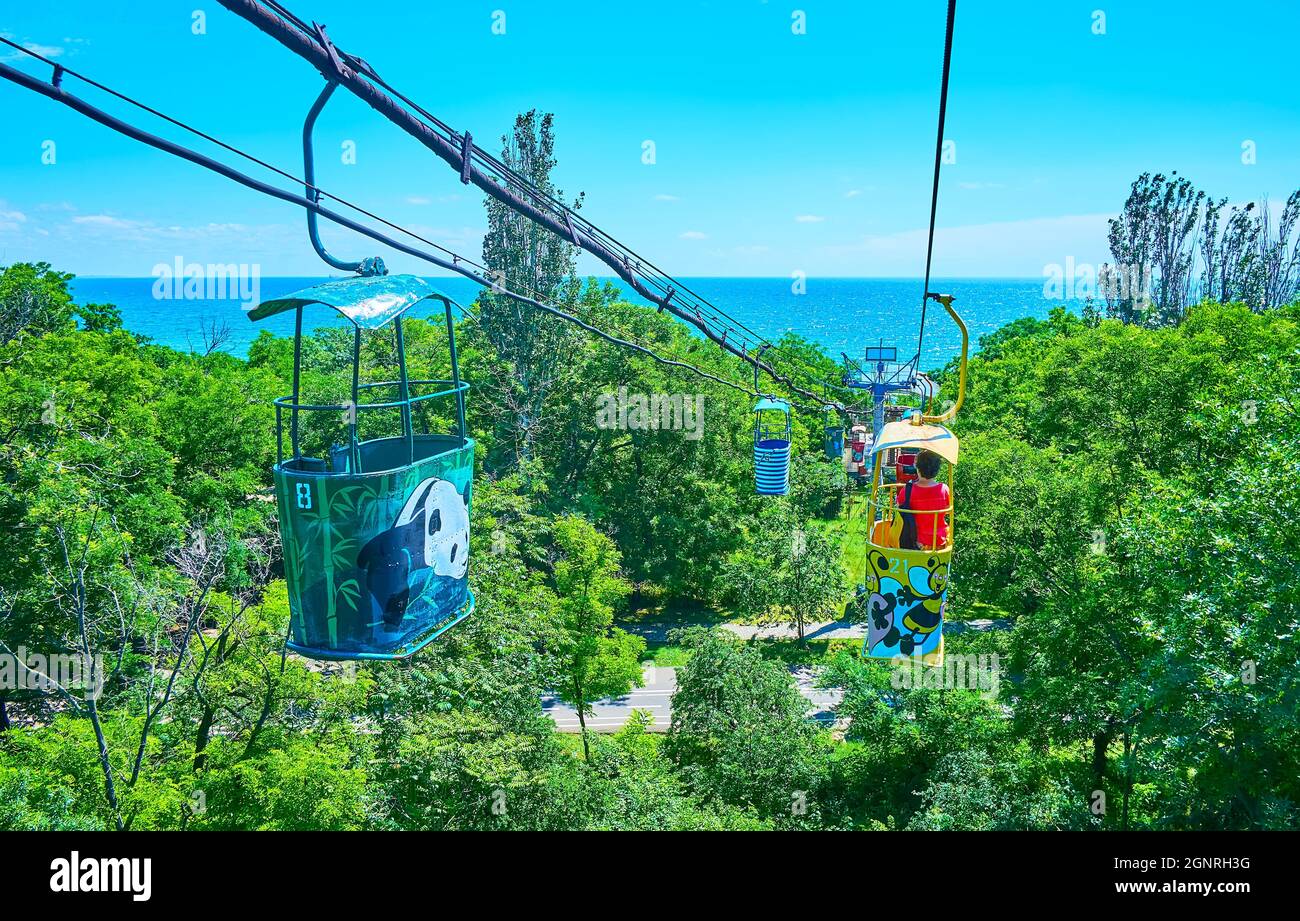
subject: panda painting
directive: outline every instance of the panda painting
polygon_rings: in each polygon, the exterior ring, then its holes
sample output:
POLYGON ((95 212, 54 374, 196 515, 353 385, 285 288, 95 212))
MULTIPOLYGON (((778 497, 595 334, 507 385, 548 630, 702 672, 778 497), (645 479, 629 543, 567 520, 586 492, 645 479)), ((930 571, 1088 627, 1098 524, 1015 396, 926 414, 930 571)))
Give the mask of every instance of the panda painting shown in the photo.
POLYGON ((388 630, 394 630, 400 625, 410 599, 410 576, 420 570, 431 569, 436 576, 459 581, 467 575, 469 543, 469 518, 466 502, 451 482, 432 476, 421 482, 408 499, 392 527, 376 535, 360 551, 356 563, 366 573, 366 583, 374 608, 388 630))

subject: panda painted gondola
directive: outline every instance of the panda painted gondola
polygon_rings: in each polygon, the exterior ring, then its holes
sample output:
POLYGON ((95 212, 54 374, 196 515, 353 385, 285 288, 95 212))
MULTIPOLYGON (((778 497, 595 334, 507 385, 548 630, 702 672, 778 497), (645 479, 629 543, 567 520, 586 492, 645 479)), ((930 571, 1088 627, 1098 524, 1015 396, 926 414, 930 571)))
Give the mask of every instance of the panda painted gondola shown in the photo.
POLYGON ((464 499, 450 481, 432 477, 421 482, 408 499, 393 526, 372 538, 359 553, 356 564, 366 572, 366 585, 372 600, 372 609, 389 629, 396 629, 403 619, 410 597, 410 577, 421 570, 431 568, 436 576, 457 580, 466 577, 468 565, 469 517, 464 499))

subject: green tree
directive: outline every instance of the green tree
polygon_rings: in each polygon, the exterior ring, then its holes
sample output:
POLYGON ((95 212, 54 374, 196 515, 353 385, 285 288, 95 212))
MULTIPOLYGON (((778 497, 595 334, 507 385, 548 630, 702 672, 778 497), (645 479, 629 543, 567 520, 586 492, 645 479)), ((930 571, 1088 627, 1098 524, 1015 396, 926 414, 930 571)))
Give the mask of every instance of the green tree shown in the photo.
POLYGON ((836 615, 844 601, 844 574, 839 538, 815 521, 800 521, 788 503, 778 501, 768 508, 756 523, 751 545, 729 560, 724 574, 725 598, 738 612, 761 621, 777 616, 794 627, 802 644, 807 623, 836 615))
POLYGON ((567 516, 557 520, 553 529, 561 558, 556 562, 554 578, 563 628, 560 650, 560 695, 578 711, 586 759, 591 760, 585 720, 595 700, 623 695, 643 683, 639 659, 646 648, 644 639, 612 626, 615 609, 630 593, 630 584, 619 575, 620 555, 612 540, 579 517, 567 516))
POLYGON ((73 300, 67 285, 75 276, 53 270, 47 262, 35 263, 18 263, 0 269, 0 347, 24 336, 38 336, 57 330, 71 321, 74 309, 73 300))
POLYGON ((905 826, 910 830, 1015 830, 1077 828, 1077 817, 1081 812, 1078 800, 1066 784, 1046 771, 1043 759, 1032 757, 1025 746, 1008 746, 992 750, 986 748, 960 749, 946 754, 934 765, 920 794, 920 806, 905 826))
POLYGON ((1291 594, 1271 561, 1294 558, 1286 536, 1293 478, 1277 475, 1296 448, 1299 371, 1294 308, 1256 315, 1246 308, 1202 304, 1174 328, 1147 330, 1105 321, 1094 328, 1056 323, 1000 334, 997 350, 972 361, 971 400, 962 421, 964 463, 957 469, 959 575, 953 597, 990 601, 1020 614, 1012 636, 1010 668, 1020 675, 1012 723, 1017 735, 1035 746, 1081 756, 1080 770, 1068 778, 1077 803, 1101 789, 1113 804, 1104 821, 1119 827, 1275 827, 1289 815, 1288 796, 1262 778, 1279 770, 1293 717, 1288 680, 1271 664, 1267 684, 1258 678, 1260 664, 1292 656, 1290 633, 1265 626, 1290 619, 1291 594))
POLYGON ((122 328, 122 320, 120 311, 114 304, 85 304, 76 306, 75 312, 82 320, 83 328, 88 331, 95 332, 111 332, 122 328))
POLYGON ((664 742, 665 753, 678 765, 691 790, 708 802, 718 802, 753 811, 760 817, 797 825, 814 823, 819 815, 818 794, 824 775, 824 738, 808 717, 809 707, 782 664, 764 659, 756 648, 742 644, 725 632, 694 630, 684 640, 693 652, 687 665, 678 670, 671 725, 664 742))
POLYGON ((1174 171, 1168 178, 1161 174, 1144 173, 1132 183, 1130 193, 1118 217, 1109 221, 1109 245, 1116 264, 1104 267, 1102 284, 1106 289, 1108 313, 1124 322, 1154 327, 1174 325, 1180 322, 1190 301, 1195 253, 1195 232, 1206 195, 1174 171))
POLYGON ((801 520, 807 521, 836 514, 848 488, 847 477, 842 460, 828 460, 823 453, 800 456, 791 467, 790 502, 801 520))
MULTIPOLYGON (((497 355, 497 362, 492 366, 493 396, 499 407, 497 443, 506 451, 506 466, 529 461, 546 422, 547 397, 565 373, 574 335, 569 324, 499 293, 486 292, 479 297, 479 327, 497 355)), ((578 292, 574 274, 576 247, 490 196, 485 198, 488 226, 483 243, 484 262, 499 284, 510 290, 548 301, 571 302, 578 292)), ((503 137, 502 162, 544 193, 561 201, 563 196, 550 177, 556 164, 553 114, 532 110, 517 116, 512 134, 503 137)), ((581 206, 581 195, 571 206, 581 206)))

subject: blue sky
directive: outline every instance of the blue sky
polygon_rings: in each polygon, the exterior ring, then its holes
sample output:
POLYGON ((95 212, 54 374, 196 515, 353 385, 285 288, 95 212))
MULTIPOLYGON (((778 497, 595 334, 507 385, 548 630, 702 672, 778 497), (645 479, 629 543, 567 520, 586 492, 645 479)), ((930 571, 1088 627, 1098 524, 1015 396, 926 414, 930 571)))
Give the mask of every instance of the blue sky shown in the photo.
MULTIPOLYGON (((516 112, 534 107, 557 114, 560 187, 587 193, 587 217, 675 275, 917 276, 922 272, 944 20, 944 0, 886 4, 816 0, 628 3, 506 0, 484 2, 287 0, 298 16, 326 23, 333 38, 445 121, 495 150, 516 112), (641 162, 645 139, 656 142, 656 164, 641 162), (791 31, 795 9, 806 13, 807 34, 791 31), (492 34, 494 10, 505 11, 505 35, 492 34)), ((1139 172, 1177 170, 1217 197, 1282 199, 1300 184, 1300 100, 1290 46, 1300 30, 1300 4, 1293 2, 981 2, 959 2, 947 137, 956 144, 956 162, 944 168, 935 263, 939 276, 1040 276, 1048 263, 1104 261, 1106 222, 1139 172), (1254 141, 1258 161, 1242 163, 1242 143, 1254 141), (1105 35, 1093 33, 1097 9, 1105 13, 1105 35)), ((160 261, 258 263, 264 275, 322 274, 297 211, 115 134, 43 98, 0 81, 0 264, 41 258, 78 274, 144 276, 160 261), (42 164, 42 144, 55 141, 55 164, 42 164)), ((322 81, 308 65, 210 0, 140 0, 109 13, 102 3, 7 3, 0 12, 0 33, 297 173, 300 122, 322 81), (206 35, 191 32, 194 9, 206 12, 206 35)), ((481 197, 413 140, 341 91, 323 116, 318 135, 321 186, 477 257, 484 221, 481 197), (356 142, 357 164, 341 164, 342 142, 356 142)), ((71 89, 169 137, 183 136, 74 82, 71 89)), ((327 227, 327 246, 347 256, 373 255, 376 246, 327 227)), ((384 252, 392 269, 429 271, 412 259, 384 252)))

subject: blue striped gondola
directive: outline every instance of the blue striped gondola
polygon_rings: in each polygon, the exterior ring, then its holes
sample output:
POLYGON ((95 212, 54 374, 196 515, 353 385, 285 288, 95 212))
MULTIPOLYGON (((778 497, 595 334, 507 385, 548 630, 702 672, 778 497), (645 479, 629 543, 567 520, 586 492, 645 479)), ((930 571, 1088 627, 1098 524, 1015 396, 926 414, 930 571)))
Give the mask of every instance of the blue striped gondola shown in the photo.
POLYGON ((755 406, 754 459, 756 490, 759 495, 786 495, 789 490, 790 456, 791 438, 790 408, 788 403, 768 397, 762 397, 755 406))

